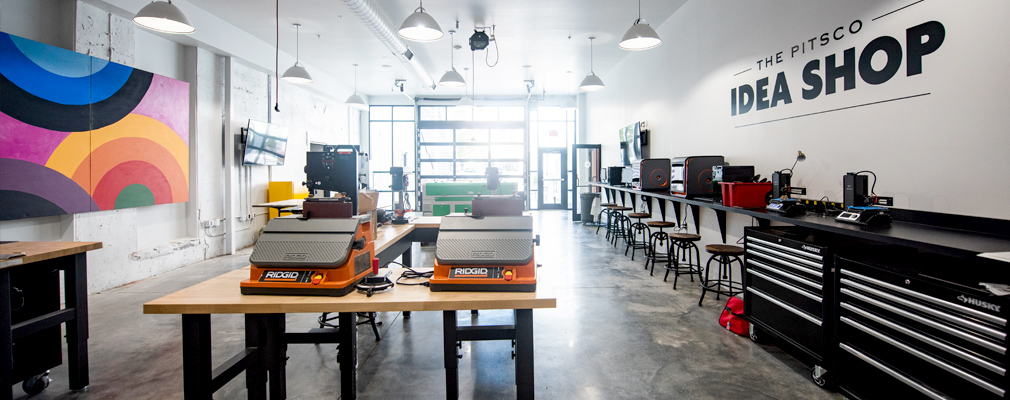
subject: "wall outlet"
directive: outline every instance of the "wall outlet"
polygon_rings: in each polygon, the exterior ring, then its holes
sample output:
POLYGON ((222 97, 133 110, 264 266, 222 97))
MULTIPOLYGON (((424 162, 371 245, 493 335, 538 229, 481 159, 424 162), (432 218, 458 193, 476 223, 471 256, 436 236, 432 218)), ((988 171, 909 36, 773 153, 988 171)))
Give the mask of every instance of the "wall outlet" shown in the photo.
POLYGON ((206 221, 202 221, 202 226, 205 228, 209 228, 214 227, 218 225, 218 221, 216 220, 204 220, 206 221))

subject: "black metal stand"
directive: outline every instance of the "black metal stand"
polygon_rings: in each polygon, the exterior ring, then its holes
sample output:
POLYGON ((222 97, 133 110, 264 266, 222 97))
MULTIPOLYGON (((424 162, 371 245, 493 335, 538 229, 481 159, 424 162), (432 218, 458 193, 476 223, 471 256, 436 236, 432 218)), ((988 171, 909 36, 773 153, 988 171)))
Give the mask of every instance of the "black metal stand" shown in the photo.
POLYGON ((515 372, 518 399, 535 399, 533 348, 533 325, 531 309, 516 309, 514 313, 514 325, 464 326, 457 326, 455 310, 443 311, 443 336, 444 358, 446 373, 446 398, 451 400, 459 398, 458 371, 458 360, 460 356, 457 351, 463 341, 502 340, 512 340, 515 349, 513 354, 516 361, 515 372))

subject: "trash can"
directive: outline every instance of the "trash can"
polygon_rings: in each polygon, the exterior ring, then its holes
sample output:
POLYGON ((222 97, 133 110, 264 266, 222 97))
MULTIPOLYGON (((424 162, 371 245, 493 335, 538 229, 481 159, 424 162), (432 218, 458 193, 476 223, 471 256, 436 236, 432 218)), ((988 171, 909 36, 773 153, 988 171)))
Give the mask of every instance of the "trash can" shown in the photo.
POLYGON ((594 214, 592 212, 592 207, 595 199, 600 198, 600 193, 587 192, 585 193, 580 193, 579 198, 581 206, 580 207, 581 221, 584 223, 588 223, 593 222, 594 218, 594 214))

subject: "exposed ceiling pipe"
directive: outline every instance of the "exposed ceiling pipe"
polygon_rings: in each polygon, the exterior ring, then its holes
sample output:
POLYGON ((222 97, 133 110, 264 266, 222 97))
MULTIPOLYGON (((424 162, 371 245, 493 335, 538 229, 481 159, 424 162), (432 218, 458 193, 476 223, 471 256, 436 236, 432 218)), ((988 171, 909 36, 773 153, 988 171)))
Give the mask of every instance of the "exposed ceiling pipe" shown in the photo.
POLYGON ((422 86, 433 90, 436 86, 434 80, 421 64, 415 60, 413 54, 397 35, 394 29, 385 16, 367 0, 341 0, 364 24, 406 67, 419 81, 422 86))

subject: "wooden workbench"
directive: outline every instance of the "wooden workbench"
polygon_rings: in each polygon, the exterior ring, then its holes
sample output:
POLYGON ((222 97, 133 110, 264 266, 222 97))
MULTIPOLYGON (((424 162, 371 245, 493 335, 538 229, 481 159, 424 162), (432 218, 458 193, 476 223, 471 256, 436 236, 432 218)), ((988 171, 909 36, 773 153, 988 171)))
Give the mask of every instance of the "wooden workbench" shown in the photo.
POLYGON ((46 368, 41 371, 14 371, 13 342, 66 323, 66 332, 69 384, 71 390, 85 389, 89 383, 87 342, 88 336, 87 275, 87 260, 85 252, 102 248, 102 242, 13 242, 0 245, 0 254, 25 253, 20 257, 0 261, 0 297, 4 303, 0 308, 0 399, 12 399, 11 385, 23 379, 25 374, 42 374, 46 368), (64 286, 65 308, 27 320, 12 324, 11 289, 11 272, 34 268, 49 270, 58 269, 64 271, 64 286))
MULTIPOLYGON (((249 266, 219 276, 144 304, 144 314, 181 314, 183 325, 184 392, 187 399, 208 398, 225 383, 245 370, 249 398, 266 398, 268 380, 270 398, 283 398, 285 394, 284 379, 287 343, 311 343, 328 342, 332 337, 338 343, 342 400, 356 397, 356 312, 412 311, 443 311, 443 348, 446 373, 447 398, 458 397, 457 342, 465 340, 515 340, 516 375, 519 398, 530 399, 534 397, 532 311, 536 308, 556 308, 556 298, 546 290, 531 292, 432 292, 427 287, 398 285, 393 290, 371 296, 356 292, 341 297, 241 295, 239 282, 250 277, 249 266), (210 315, 219 313, 246 314, 246 349, 213 371, 210 356, 210 315), (285 331, 284 313, 317 313, 337 311, 340 329, 333 333, 290 333, 285 331), (482 309, 513 309, 515 314, 515 325, 486 327, 457 327, 455 315, 456 310, 477 310, 482 309)), ((379 228, 374 242, 378 258, 382 259, 410 253, 409 247, 416 224, 388 225, 379 228)), ((429 228, 438 221, 432 219, 421 223, 429 228)), ((398 277, 402 269, 394 268, 390 277, 398 277)))

